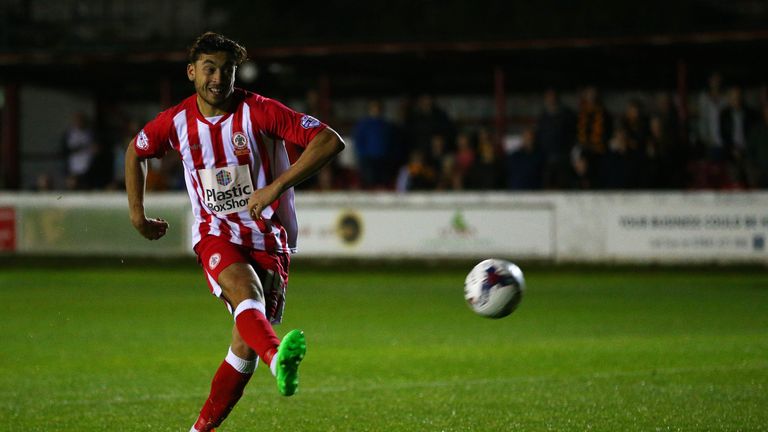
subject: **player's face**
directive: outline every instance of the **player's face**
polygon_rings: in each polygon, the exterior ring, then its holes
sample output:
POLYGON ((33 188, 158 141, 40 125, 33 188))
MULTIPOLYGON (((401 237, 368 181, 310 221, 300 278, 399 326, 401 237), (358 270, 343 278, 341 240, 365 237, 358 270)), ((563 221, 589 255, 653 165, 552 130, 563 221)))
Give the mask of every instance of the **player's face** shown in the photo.
POLYGON ((189 64, 187 69, 188 77, 194 84, 200 103, 201 111, 213 111, 205 114, 216 115, 225 110, 230 97, 233 92, 236 66, 226 51, 209 54, 202 54, 193 64, 189 64))

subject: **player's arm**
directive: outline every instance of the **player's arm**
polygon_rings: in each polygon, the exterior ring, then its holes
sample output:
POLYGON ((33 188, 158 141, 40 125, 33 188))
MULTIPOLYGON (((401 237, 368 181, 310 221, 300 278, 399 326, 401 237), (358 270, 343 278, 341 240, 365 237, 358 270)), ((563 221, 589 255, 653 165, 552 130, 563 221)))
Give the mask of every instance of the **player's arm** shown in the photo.
POLYGON ((345 145, 340 136, 330 127, 326 127, 309 142, 305 150, 292 166, 285 171, 270 184, 263 188, 257 190, 251 195, 248 206, 251 215, 255 218, 259 218, 263 209, 280 197, 283 192, 300 183, 319 171, 322 167, 344 149, 345 145))
POLYGON ((155 240, 164 236, 168 228, 168 223, 162 219, 147 218, 144 209, 144 198, 146 185, 147 161, 139 156, 134 149, 134 139, 130 143, 126 151, 125 162, 125 178, 126 190, 128 198, 131 223, 141 235, 150 240, 155 240))

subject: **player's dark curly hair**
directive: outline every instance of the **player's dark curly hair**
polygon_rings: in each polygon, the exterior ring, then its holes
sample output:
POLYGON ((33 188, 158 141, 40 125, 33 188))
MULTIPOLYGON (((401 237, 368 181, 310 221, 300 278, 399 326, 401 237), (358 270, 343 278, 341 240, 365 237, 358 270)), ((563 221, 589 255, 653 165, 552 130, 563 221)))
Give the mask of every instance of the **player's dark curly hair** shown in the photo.
POLYGON ((226 52, 230 54, 236 66, 238 66, 247 60, 247 51, 243 46, 232 40, 220 34, 213 32, 206 32, 197 38, 189 48, 188 53, 188 62, 193 63, 199 58, 201 54, 210 54, 218 52, 226 52))

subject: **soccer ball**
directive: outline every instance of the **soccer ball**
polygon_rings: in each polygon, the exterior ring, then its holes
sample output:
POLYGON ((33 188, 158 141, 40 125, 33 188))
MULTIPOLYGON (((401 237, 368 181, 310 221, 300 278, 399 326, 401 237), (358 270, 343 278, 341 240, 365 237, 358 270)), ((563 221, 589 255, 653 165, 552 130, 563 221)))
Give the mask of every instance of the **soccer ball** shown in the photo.
POLYGON ((467 275, 464 288, 465 298, 470 308, 479 315, 490 318, 502 318, 512 313, 520 303, 525 287, 523 273, 517 265, 501 259, 487 259, 476 265, 467 275))

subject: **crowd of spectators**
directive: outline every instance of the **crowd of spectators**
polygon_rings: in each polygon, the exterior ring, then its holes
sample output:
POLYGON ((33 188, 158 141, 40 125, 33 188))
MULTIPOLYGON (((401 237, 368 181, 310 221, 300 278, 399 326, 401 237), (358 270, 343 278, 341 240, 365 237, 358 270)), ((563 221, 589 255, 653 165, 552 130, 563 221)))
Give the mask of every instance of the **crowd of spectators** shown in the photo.
MULTIPOLYGON (((745 104, 743 90, 738 86, 723 87, 720 74, 710 76, 707 88, 686 107, 670 93, 628 100, 621 112, 610 112, 596 87, 587 87, 580 92, 576 106, 566 106, 555 89, 543 93, 540 112, 502 138, 484 122, 476 125, 456 122, 426 93, 404 105, 396 122, 386 117, 382 100, 369 100, 365 114, 348 130, 340 130, 351 142, 356 159, 351 167, 335 162, 302 187, 320 190, 347 189, 411 191, 494 190, 570 190, 757 189, 768 188, 768 106, 763 89, 759 98, 759 108, 745 104)), ((138 120, 128 119, 106 140, 99 140, 82 114, 77 114, 61 140, 66 162, 66 189, 121 189, 123 185, 123 157, 125 145, 140 127, 138 120)), ((183 189, 179 159, 169 152, 167 157, 150 165, 148 188, 155 190, 183 189)), ((49 179, 44 176, 38 180, 38 189, 50 188, 49 179)))
MULTIPOLYGON (((141 122, 130 116, 120 112, 102 124, 95 126, 93 121, 84 112, 78 111, 73 114, 69 126, 62 132, 58 152, 63 163, 63 177, 54 172, 44 172, 35 177, 33 188, 38 191, 61 190, 125 190, 125 153, 127 145, 141 128, 141 122)), ((148 166, 147 189, 158 191, 183 189, 183 174, 180 169, 181 161, 175 152, 170 152, 162 159, 151 159, 148 166)))
POLYGON ((762 95, 759 109, 745 105, 742 89, 736 85, 722 90, 720 76, 715 73, 694 107, 689 107, 691 120, 686 121, 682 108, 671 94, 659 94, 649 101, 638 98, 629 100, 622 112, 612 113, 604 104, 596 87, 587 87, 581 92, 578 105, 572 108, 563 104, 555 90, 549 89, 544 93, 541 113, 510 137, 498 137, 486 126, 458 128, 430 96, 420 96, 401 124, 391 123, 382 118, 379 101, 372 101, 368 116, 360 120, 355 127, 354 142, 360 169, 360 184, 363 189, 430 190, 574 190, 755 189, 768 187, 768 106, 762 95))

